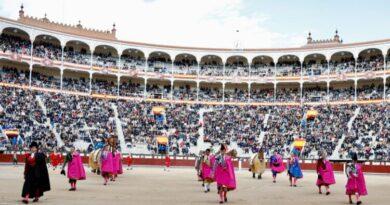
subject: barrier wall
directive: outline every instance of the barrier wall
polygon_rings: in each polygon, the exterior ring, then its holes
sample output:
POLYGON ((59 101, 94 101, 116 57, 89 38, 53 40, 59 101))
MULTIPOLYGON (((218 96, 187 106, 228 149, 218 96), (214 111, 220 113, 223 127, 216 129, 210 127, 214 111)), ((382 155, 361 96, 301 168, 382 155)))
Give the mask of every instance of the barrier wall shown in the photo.
MULTIPOLYGON (((143 156, 138 157, 132 157, 132 165, 139 165, 160 166, 165 166, 165 161, 163 156, 149 156, 147 157, 143 156)), ((381 173, 390 174, 390 162, 364 162, 363 171, 369 173, 381 173)), ((190 157, 171 157, 171 166, 175 166, 194 167, 195 163, 195 159, 190 157)), ((316 165, 315 160, 303 160, 301 163, 301 168, 304 170, 316 170, 316 165)), ((241 163, 239 163, 239 160, 234 160, 234 166, 238 168, 241 164, 242 169, 249 169, 249 161, 246 159, 241 159, 241 163)), ((0 163, 12 163, 12 154, 0 154, 0 163)), ((339 161, 333 161, 333 167, 335 171, 343 171, 345 162, 339 161)), ((23 155, 18 155, 17 157, 19 162, 22 163, 24 162, 25 156, 23 155)), ((88 156, 83 156, 82 159, 85 164, 89 163, 88 162, 88 156)), ((126 161, 127 160, 123 159, 124 166, 126 167, 126 161)))

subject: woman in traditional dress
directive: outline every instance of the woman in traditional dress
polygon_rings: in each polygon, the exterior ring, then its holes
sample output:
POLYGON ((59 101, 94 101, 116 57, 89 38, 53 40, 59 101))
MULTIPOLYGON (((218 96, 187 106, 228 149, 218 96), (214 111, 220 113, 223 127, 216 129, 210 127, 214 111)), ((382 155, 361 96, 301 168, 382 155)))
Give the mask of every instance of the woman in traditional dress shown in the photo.
POLYGON ((107 185, 108 181, 110 177, 113 173, 114 172, 113 167, 113 157, 112 153, 109 149, 109 145, 106 145, 103 149, 103 151, 101 155, 101 174, 104 179, 104 185, 107 185))
POLYGON ((215 159, 213 155, 211 155, 211 151, 210 149, 206 149, 202 158, 201 167, 201 171, 202 177, 204 184, 204 191, 205 193, 210 192, 210 184, 215 181, 212 175, 212 170, 215 159))
POLYGON ((212 175, 212 179, 213 177, 217 183, 218 191, 218 193, 220 197, 220 204, 227 202, 227 192, 236 189, 236 184, 235 173, 233 164, 232 159, 236 154, 235 150, 232 151, 227 153, 227 149, 225 145, 221 145, 221 147, 219 153, 215 158, 215 161, 213 165, 212 175))
POLYGON ((288 172, 290 184, 290 186, 295 187, 297 187, 297 180, 304 177, 303 176, 302 171, 299 164, 299 159, 297 154, 293 151, 291 154, 291 156, 288 160, 288 172))
POLYGON ((273 154, 270 158, 270 166, 272 173, 273 179, 273 183, 276 183, 276 178, 278 173, 282 173, 285 169, 282 156, 278 154, 279 153, 275 150, 273 154))
POLYGON ((349 203, 351 204, 353 203, 352 199, 352 195, 355 195, 356 199, 356 204, 358 205, 362 203, 360 199, 361 195, 362 196, 368 195, 364 176, 362 169, 362 165, 358 163, 358 158, 356 153, 353 153, 351 157, 352 158, 352 162, 348 163, 346 167, 346 173, 348 180, 346 186, 346 194, 348 195, 349 199, 349 203))
POLYGON ((326 151, 322 152, 321 157, 318 159, 316 168, 318 176, 318 178, 316 184, 317 185, 319 190, 319 194, 322 194, 321 186, 325 186, 326 190, 326 195, 330 195, 330 191, 329 186, 335 184, 335 179, 332 164, 327 160, 326 155, 326 151))
POLYGON ((258 175, 258 179, 261 179, 266 167, 266 165, 264 157, 264 152, 260 149, 258 153, 257 153, 251 158, 250 165, 250 170, 252 173, 252 177, 255 178, 257 173, 258 175))
POLYGON ((43 193, 50 190, 50 184, 47 166, 46 165, 46 155, 39 151, 38 143, 32 142, 29 147, 30 147, 30 153, 26 154, 25 164, 24 177, 25 181, 23 186, 22 195, 23 199, 22 202, 26 204, 29 203, 29 198, 34 198, 33 202, 39 202, 39 197, 43 196, 43 193))
POLYGON ((76 191, 76 186, 77 180, 85 180, 86 178, 85 170, 82 161, 80 154, 76 151, 74 147, 72 147, 70 151, 66 156, 64 164, 63 163, 61 174, 65 175, 65 166, 68 165, 67 170, 67 177, 68 177, 71 188, 70 187, 69 191, 76 191))

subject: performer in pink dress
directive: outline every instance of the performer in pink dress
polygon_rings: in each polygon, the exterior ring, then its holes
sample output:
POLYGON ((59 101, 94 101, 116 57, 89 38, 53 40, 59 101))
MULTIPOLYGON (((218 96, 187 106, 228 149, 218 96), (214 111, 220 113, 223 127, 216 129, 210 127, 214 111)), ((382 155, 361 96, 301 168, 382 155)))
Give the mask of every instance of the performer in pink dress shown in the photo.
POLYGON ((274 152, 272 156, 270 158, 270 166, 272 173, 273 179, 273 183, 276 183, 276 178, 278 173, 282 173, 285 169, 285 167, 283 163, 283 159, 281 155, 280 156, 276 150, 274 150, 274 152))
POLYGON ((114 148, 113 155, 113 173, 111 177, 111 181, 115 181, 118 175, 119 174, 123 174, 122 163, 122 157, 120 151, 114 148))
POLYGON ((86 176, 84 168, 80 154, 76 151, 74 147, 72 147, 70 153, 67 154, 64 164, 63 163, 61 174, 65 175, 65 168, 66 164, 68 165, 67 172, 67 176, 69 180, 71 187, 68 191, 76 191, 76 186, 77 180, 85 180, 86 176))
POLYGON ((236 184, 235 173, 231 155, 235 156, 235 150, 231 150, 233 151, 231 152, 226 153, 227 149, 225 145, 221 145, 220 151, 219 154, 215 157, 215 161, 213 165, 212 176, 214 176, 216 183, 217 181, 218 193, 220 197, 220 204, 227 202, 227 192, 236 189, 236 184))
POLYGON ((212 172, 213 164, 215 160, 214 156, 210 154, 210 149, 206 149, 205 153, 204 151, 204 155, 202 158, 201 166, 201 170, 202 178, 204 182, 204 189, 205 193, 210 192, 210 184, 214 182, 215 181, 212 175, 212 172))
POLYGON ((109 145, 106 145, 103 149, 101 156, 101 172, 102 176, 104 179, 104 185, 107 185, 108 180, 113 173, 114 172, 113 167, 113 157, 112 153, 109 149, 109 145))
POLYGON ((356 204, 358 205, 362 203, 360 199, 361 196, 364 196, 368 194, 366 187, 364 175, 362 169, 362 165, 358 163, 358 157, 356 153, 353 153, 351 157, 352 158, 352 162, 348 163, 346 167, 346 174, 348 178, 348 180, 346 186, 346 193, 349 197, 349 203, 351 204, 353 203, 352 199, 352 195, 355 195, 356 199, 356 204))
POLYGON ((318 178, 316 184, 317 185, 319 190, 319 194, 322 194, 321 186, 325 186, 326 190, 326 195, 330 195, 330 191, 329 186, 335 184, 335 179, 332 165, 326 158, 326 151, 323 151, 321 155, 317 162, 316 171, 317 169, 318 178))

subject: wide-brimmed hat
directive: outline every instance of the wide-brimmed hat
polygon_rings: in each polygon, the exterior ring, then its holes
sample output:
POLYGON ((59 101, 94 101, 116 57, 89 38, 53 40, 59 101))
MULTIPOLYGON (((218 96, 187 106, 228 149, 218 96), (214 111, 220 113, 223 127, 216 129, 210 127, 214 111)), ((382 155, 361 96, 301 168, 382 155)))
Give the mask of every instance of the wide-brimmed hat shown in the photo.
POLYGON ((29 148, 35 147, 38 148, 39 146, 40 145, 36 142, 34 141, 30 144, 29 148))

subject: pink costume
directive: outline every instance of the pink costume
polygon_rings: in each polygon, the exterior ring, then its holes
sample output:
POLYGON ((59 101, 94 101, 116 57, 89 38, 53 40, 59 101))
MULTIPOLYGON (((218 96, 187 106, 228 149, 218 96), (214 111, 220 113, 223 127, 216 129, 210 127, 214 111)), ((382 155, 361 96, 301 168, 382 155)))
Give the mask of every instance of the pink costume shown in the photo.
POLYGON ((114 173, 117 174, 123 174, 122 164, 121 157, 121 153, 117 151, 115 154, 114 159, 114 169, 115 169, 114 173))
POLYGON ((368 195, 366 187, 365 180, 362 170, 362 165, 360 164, 352 164, 351 166, 347 167, 347 171, 346 172, 348 179, 346 186, 346 194, 349 195, 355 195, 356 193, 360 195, 361 196, 368 195))
POLYGON ((323 160, 325 167, 319 167, 317 168, 317 172, 319 176, 316 183, 317 186, 321 186, 325 185, 326 186, 331 185, 336 183, 335 180, 332 164, 327 160, 323 160))
POLYGON ((278 154, 276 155, 271 156, 270 165, 270 167, 273 173, 280 173, 284 171, 285 169, 285 168, 282 157, 282 156, 278 154))
POLYGON ((85 180, 86 178, 86 176, 84 168, 80 154, 78 152, 74 152, 72 155, 72 160, 68 162, 67 176, 69 179, 78 180, 85 180))
POLYGON ((236 189, 236 183, 234 167, 230 156, 225 155, 222 160, 220 155, 215 159, 214 166, 214 174, 218 187, 225 187, 229 190, 233 190, 236 189))
POLYGON ((102 175, 106 174, 110 174, 114 173, 113 170, 113 157, 112 152, 108 151, 103 151, 102 155, 101 156, 101 169, 102 175))
MULTIPOLYGON (((215 161, 215 157, 210 155, 209 157, 209 161, 210 163, 208 164, 204 161, 201 162, 202 175, 202 179, 209 182, 213 182, 214 180, 214 178, 212 176, 212 172, 213 164, 215 161)), ((207 157, 206 155, 205 157, 207 157)))

